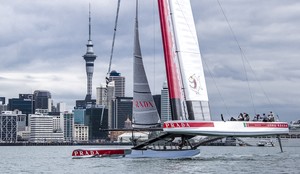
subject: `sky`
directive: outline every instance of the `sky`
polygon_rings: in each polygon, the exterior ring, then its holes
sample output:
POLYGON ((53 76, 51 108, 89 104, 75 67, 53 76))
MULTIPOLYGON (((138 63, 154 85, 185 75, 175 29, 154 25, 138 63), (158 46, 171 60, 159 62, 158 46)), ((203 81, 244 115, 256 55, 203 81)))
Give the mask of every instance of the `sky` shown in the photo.
MULTIPOLYGON (((205 74, 212 118, 220 121, 220 114, 224 114, 225 119, 238 116, 239 112, 247 112, 251 115, 273 112, 278 115, 280 120, 289 121, 300 119, 300 24, 300 2, 296 0, 272 0, 268 1, 254 0, 191 0, 205 74)), ((51 92, 54 103, 65 102, 71 110, 75 104, 75 100, 84 99, 86 92, 86 81, 85 62, 82 56, 86 53, 86 46, 88 38, 88 19, 89 1, 91 5, 92 25, 92 40, 94 44, 94 51, 97 56, 94 64, 93 87, 93 98, 96 98, 96 87, 105 82, 105 78, 108 68, 117 4, 117 0, 63 0, 14 0, 0 3, 0 96, 11 98, 17 98, 19 93, 31 93, 35 90, 47 90, 51 92)), ((146 71, 150 85, 153 94, 159 94, 163 83, 166 79, 161 41, 160 27, 156 0, 142 0, 139 5, 140 14, 139 18, 141 47, 146 71)), ((126 96, 132 96, 133 33, 135 0, 123 0, 121 4, 112 67, 126 78, 126 96)))

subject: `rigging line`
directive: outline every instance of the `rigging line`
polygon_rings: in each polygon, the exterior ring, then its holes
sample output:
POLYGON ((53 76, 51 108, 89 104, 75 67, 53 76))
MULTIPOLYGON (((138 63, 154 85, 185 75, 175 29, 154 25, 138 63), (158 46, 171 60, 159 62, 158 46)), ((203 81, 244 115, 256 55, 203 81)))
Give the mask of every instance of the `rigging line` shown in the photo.
POLYGON ((228 20, 219 1, 220 0, 217 0, 224 16, 228 24, 233 35, 235 40, 238 45, 239 48, 242 55, 242 58, 244 58, 243 61, 245 60, 249 66, 250 68, 250 69, 254 75, 254 76, 256 80, 257 82, 258 80, 259 85, 263 92, 266 97, 266 98, 270 105, 273 111, 274 109, 273 105, 268 96, 261 83, 258 79, 256 74, 247 58, 246 57, 244 53, 244 52, 240 46, 238 41, 229 22, 228 21, 228 20))
POLYGON ((254 103, 252 91, 250 85, 249 78, 248 80, 248 75, 245 64, 245 58, 242 50, 240 50, 243 64, 243 66, 245 73, 247 83, 251 99, 252 105, 254 112, 255 116, 257 114, 254 103))
POLYGON ((114 30, 112 44, 110 57, 109 66, 107 74, 107 77, 110 72, 111 70, 111 65, 113 56, 114 46, 116 34, 117 28, 118 19, 120 6, 120 1, 122 0, 118 0, 117 10, 114 26, 114 30))
MULTIPOLYGON (((250 63, 246 57, 245 58, 245 54, 244 57, 250 68, 250 69, 254 75, 255 79, 258 83, 264 94, 266 98, 269 103, 270 106, 273 111, 275 111, 274 108, 273 104, 272 104, 270 99, 267 94, 260 81, 257 77, 257 76, 250 63)), ((278 118, 278 115, 277 116, 278 118)))
POLYGON ((251 100, 252 106, 254 110, 255 115, 256 113, 256 112, 253 99, 252 91, 251 91, 249 82, 247 73, 245 65, 244 57, 244 53, 239 43, 233 30, 225 13, 222 7, 220 2, 218 1, 220 0, 217 0, 218 3, 224 17, 234 38, 235 41, 240 51, 242 59, 244 69, 247 82, 249 91, 250 93, 251 100))
POLYGON ((154 59, 154 73, 153 80, 154 88, 153 90, 156 95, 156 82, 155 84, 156 80, 156 54, 155 49, 156 45, 155 43, 156 39, 155 30, 156 25, 155 24, 155 2, 153 2, 157 0, 153 0, 152 3, 152 12, 153 28, 153 37, 154 37, 153 41, 153 45, 154 59))
MULTIPOLYGON (((216 88, 221 99, 223 104, 224 104, 226 111, 229 116, 231 116, 227 105, 226 104, 224 99, 218 87, 214 77, 212 74, 212 73, 208 65, 204 59, 202 59, 206 66, 209 74, 212 78, 214 84, 216 88)), ((203 57, 202 54, 201 57, 203 57)))

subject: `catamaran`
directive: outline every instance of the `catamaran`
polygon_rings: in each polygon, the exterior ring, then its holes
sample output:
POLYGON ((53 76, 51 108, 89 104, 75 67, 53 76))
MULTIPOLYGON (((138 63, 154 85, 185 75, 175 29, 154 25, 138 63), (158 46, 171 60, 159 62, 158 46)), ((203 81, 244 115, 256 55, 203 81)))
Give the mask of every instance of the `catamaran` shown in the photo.
POLYGON ((115 157, 144 158, 148 157, 167 158, 187 158, 196 156, 200 154, 199 147, 201 143, 194 144, 190 142, 191 138, 199 135, 216 136, 208 141, 228 136, 241 137, 246 137, 268 135, 279 135, 288 133, 288 123, 284 122, 262 122, 240 121, 211 121, 206 85, 197 35, 190 2, 189 0, 158 0, 159 14, 164 52, 165 64, 171 108, 172 120, 168 121, 163 124, 163 129, 160 128, 160 121, 155 104, 152 97, 144 68, 140 46, 138 26, 138 0, 137 0, 134 41, 134 63, 133 114, 132 119, 133 130, 162 130, 161 135, 139 144, 135 144, 131 149, 78 149, 73 151, 72 155, 74 158, 93 157, 115 157))

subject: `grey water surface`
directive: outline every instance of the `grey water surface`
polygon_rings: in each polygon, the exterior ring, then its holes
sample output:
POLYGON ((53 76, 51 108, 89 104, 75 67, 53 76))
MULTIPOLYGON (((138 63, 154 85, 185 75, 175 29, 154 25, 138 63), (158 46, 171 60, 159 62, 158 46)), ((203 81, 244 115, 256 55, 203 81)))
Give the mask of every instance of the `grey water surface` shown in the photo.
MULTIPOLYGON (((174 174, 181 173, 187 174, 202 173, 214 174, 227 173, 233 174, 248 173, 268 173, 272 174, 277 173, 297 174, 300 173, 300 147, 284 147, 284 153, 280 153, 279 147, 258 147, 208 146, 200 147, 201 153, 199 156, 191 159, 159 159, 147 158, 139 159, 117 158, 99 158, 77 159, 72 159, 71 154, 74 149, 81 148, 93 148, 96 146, 0 146, 0 173, 46 173, 68 174, 81 173, 116 174, 120 173, 131 174, 154 174, 159 173, 166 174, 170 173, 174 174)), ((106 148, 110 146, 97 146, 97 148, 106 148)))

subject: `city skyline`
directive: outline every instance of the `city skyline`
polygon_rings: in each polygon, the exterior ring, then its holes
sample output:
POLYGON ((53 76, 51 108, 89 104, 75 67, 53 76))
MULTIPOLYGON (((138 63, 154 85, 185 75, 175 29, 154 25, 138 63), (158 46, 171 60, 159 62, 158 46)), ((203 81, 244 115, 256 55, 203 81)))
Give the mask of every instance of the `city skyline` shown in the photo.
MULTIPOLYGON (((76 99, 84 99, 86 92, 86 76, 84 62, 81 57, 86 49, 85 45, 88 28, 88 2, 81 0, 77 0, 73 3, 48 1, 38 2, 28 0, 25 4, 20 1, 8 2, 0 5, 0 13, 4 16, 9 16, 1 21, 0 38, 1 36, 0 48, 2 55, 0 67, 0 95, 9 98, 15 98, 22 93, 31 93, 35 90, 47 90, 51 92, 55 103, 63 101, 67 103, 69 107, 74 107, 76 99)), ((300 86, 299 81, 300 77, 298 67, 300 51, 297 46, 300 41, 300 35, 298 18, 300 5, 298 1, 292 1, 284 2, 277 0, 270 2, 263 2, 256 0, 252 0, 247 2, 221 1, 222 7, 243 50, 247 59, 246 65, 249 71, 248 60, 257 77, 248 73, 254 104, 258 113, 273 111, 279 114, 280 119, 287 121, 299 119, 299 106, 298 99, 300 95, 297 90, 300 86), (256 77, 264 88, 264 92, 256 92, 261 90, 259 85, 252 84, 256 77), (272 107, 267 106, 270 99, 272 107)), ((239 51, 217 2, 192 0, 194 16, 203 58, 212 116, 213 120, 219 119, 221 112, 227 116, 226 106, 232 116, 237 116, 241 112, 253 112, 248 86, 245 77, 239 51), (222 96, 220 99, 219 90, 222 96), (225 107, 222 101, 226 103, 225 107)), ((149 82, 153 94, 158 94, 162 88, 165 78, 158 17, 152 13, 157 11, 156 1, 140 1, 141 10, 140 23, 141 45, 149 82)), ((93 91, 104 82, 107 71, 117 2, 109 1, 91 1, 93 16, 93 40, 95 52, 98 56, 94 66, 93 91)), ((134 13, 134 2, 122 2, 120 12, 112 70, 116 70, 126 77, 126 87, 125 96, 132 96, 132 61, 134 13)), ((95 91, 92 98, 96 98, 95 91)))

